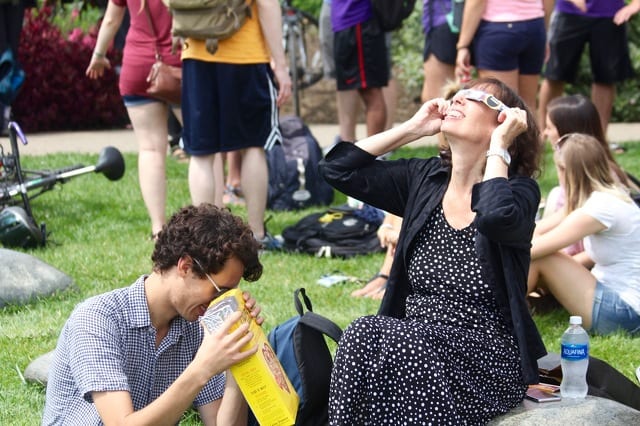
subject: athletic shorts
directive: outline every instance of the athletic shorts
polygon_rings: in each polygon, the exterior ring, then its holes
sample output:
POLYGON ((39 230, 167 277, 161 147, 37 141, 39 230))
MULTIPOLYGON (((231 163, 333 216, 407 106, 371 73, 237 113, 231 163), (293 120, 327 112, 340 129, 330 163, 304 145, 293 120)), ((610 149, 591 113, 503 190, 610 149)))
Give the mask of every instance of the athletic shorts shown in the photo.
POLYGON ((423 62, 426 62, 432 53, 438 60, 443 63, 454 66, 456 62, 457 53, 456 46, 459 34, 452 32, 448 24, 446 23, 431 29, 429 33, 425 35, 425 39, 423 55, 423 62))
POLYGON ((628 332, 634 334, 640 333, 640 315, 620 297, 618 293, 597 281, 592 312, 592 320, 591 331, 600 334, 608 334, 620 329, 628 332))
POLYGON ((611 18, 588 17, 558 12, 552 20, 549 45, 550 49, 550 56, 545 68, 544 77, 550 80, 567 82, 571 83, 575 82, 585 44, 589 44, 589 53, 591 69, 594 82, 604 84, 613 84, 635 76, 630 60, 626 24, 619 26, 614 24, 611 18))
POLYGON ((387 86, 389 78, 389 59, 385 39, 385 33, 380 29, 376 19, 365 22, 338 32, 334 34, 334 53, 336 70, 337 90, 349 90, 382 87, 387 86))
POLYGON ((220 152, 227 152, 252 147, 260 147, 269 146, 281 138, 278 124, 277 91, 272 72, 268 64, 249 64, 245 65, 214 63, 185 58, 183 62, 182 110, 184 150, 191 155, 207 155, 220 152))
POLYGON ((519 70, 520 74, 529 75, 540 74, 544 62, 546 35, 543 18, 511 22, 495 22, 481 21, 474 38, 472 48, 473 52, 474 64, 479 70, 504 71, 519 70))

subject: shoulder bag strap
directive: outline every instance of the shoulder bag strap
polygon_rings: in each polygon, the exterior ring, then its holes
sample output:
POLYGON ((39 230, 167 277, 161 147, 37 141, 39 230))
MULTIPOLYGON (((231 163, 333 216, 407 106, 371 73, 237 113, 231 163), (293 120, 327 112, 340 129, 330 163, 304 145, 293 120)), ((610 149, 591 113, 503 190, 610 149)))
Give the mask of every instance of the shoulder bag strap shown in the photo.
POLYGON ((145 13, 148 21, 151 32, 155 40, 155 54, 156 60, 160 60, 162 59, 158 47, 158 39, 156 31, 153 22, 148 5, 148 0, 143 0, 145 13))

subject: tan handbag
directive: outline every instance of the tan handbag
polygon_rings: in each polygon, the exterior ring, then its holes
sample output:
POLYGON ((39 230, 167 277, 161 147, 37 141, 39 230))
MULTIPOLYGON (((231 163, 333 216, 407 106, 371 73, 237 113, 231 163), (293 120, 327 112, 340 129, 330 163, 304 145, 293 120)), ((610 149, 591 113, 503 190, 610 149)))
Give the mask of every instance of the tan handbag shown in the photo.
POLYGON ((146 93, 155 98, 171 104, 179 105, 181 102, 181 87, 182 71, 181 67, 172 66, 164 63, 157 46, 157 36, 147 4, 145 3, 145 10, 152 33, 156 41, 155 51, 156 62, 153 64, 147 77, 147 81, 149 85, 146 93))
POLYGON ((181 68, 165 64, 160 57, 157 57, 155 62, 152 66, 147 79, 149 86, 146 92, 151 96, 171 104, 179 105, 181 102, 181 82, 182 72, 181 68))

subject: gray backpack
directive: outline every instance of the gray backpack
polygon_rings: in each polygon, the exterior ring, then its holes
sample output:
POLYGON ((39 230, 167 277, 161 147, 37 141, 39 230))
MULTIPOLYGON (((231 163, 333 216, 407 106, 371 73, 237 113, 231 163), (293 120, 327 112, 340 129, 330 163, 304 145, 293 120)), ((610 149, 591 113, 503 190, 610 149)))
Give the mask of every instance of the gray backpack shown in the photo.
POLYGON ((173 36, 188 37, 206 41, 206 48, 209 53, 214 54, 218 47, 218 40, 223 40, 230 37, 239 30, 247 18, 251 17, 251 6, 254 1, 248 2, 244 0, 167 0, 173 19, 173 36))

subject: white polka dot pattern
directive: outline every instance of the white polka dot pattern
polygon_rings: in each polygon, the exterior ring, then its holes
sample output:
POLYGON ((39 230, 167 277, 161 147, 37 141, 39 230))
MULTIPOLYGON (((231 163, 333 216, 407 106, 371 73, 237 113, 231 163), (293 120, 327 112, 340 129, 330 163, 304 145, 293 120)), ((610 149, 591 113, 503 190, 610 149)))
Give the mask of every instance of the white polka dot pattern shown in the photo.
POLYGON ((412 291, 407 300, 407 317, 402 319, 380 316, 370 316, 357 319, 347 328, 339 346, 332 375, 330 399, 330 425, 381 425, 482 424, 514 407, 523 399, 526 388, 522 378, 518 349, 513 338, 508 332, 496 305, 491 288, 484 280, 474 247, 476 228, 472 225, 459 231, 449 226, 441 209, 436 209, 417 239, 408 265, 408 275, 412 291))

